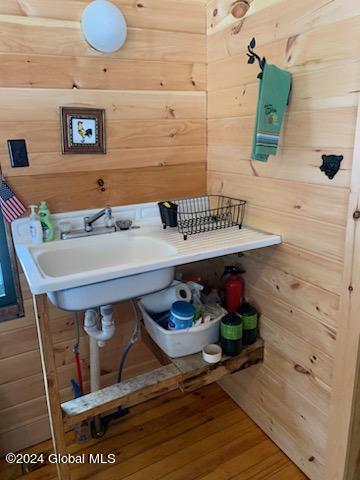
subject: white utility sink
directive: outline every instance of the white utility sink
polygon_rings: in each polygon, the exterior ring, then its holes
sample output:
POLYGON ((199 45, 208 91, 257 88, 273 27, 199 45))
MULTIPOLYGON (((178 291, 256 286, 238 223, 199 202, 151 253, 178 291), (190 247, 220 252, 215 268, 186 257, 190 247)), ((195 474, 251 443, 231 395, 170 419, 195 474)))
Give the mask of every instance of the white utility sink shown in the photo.
POLYGON ((83 286, 71 288, 54 292, 48 292, 47 294, 52 303, 63 310, 74 311, 78 311, 96 307, 100 305, 107 305, 130 299, 166 288, 171 284, 174 278, 174 267, 169 267, 164 269, 129 276, 83 286))
POLYGON ((114 266, 142 261, 147 261, 168 256, 172 254, 176 253, 176 249, 165 242, 148 237, 138 236, 130 236, 125 233, 117 235, 109 235, 102 237, 84 238, 71 241, 63 241, 61 245, 56 250, 56 254, 44 246, 37 247, 31 249, 33 255, 43 274, 47 276, 58 277, 69 275, 96 269, 110 268, 114 266))
MULTIPOLYGON (((62 242, 55 252, 46 248, 48 246, 32 247, 31 252, 34 259, 43 275, 50 277, 61 277, 101 270, 123 265, 134 264, 162 258, 176 253, 176 249, 165 242, 148 237, 130 235, 122 233, 94 238, 83 238, 62 242)), ((118 302, 156 291, 168 287, 174 278, 174 268, 170 267, 149 272, 58 291, 48 293, 50 300, 61 309, 75 311, 118 302)))
MULTIPOLYGON (((116 219, 131 219, 138 228, 133 230, 116 232, 108 234, 64 240, 59 239, 45 244, 37 245, 30 244, 28 219, 19 219, 12 223, 12 230, 16 251, 32 293, 37 295, 46 293, 55 305, 65 310, 76 311, 117 302, 150 293, 167 287, 174 280, 174 266, 281 243, 281 237, 244 226, 241 230, 237 227, 190 236, 185 242, 182 235, 174 227, 163 230, 158 210, 157 203, 121 207, 116 207, 112 209, 116 219)), ((84 216, 90 216, 95 212, 90 210, 52 215, 56 227, 63 221, 70 222, 74 229, 82 228, 84 216)))

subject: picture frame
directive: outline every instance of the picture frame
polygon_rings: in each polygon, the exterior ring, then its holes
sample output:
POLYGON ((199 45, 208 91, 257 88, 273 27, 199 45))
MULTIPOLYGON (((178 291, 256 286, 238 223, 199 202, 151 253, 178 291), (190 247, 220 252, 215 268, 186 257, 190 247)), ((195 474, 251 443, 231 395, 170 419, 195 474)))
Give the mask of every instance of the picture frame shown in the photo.
POLYGON ((106 154, 105 129, 105 109, 75 107, 60 107, 60 113, 62 140, 62 154, 106 154))

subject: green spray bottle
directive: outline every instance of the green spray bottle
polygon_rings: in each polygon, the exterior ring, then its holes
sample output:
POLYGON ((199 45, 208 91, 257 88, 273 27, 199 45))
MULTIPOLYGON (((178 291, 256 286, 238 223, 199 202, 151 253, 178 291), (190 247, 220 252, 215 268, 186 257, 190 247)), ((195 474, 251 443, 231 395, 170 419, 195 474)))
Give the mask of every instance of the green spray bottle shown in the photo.
POLYGON ((43 238, 44 242, 49 242, 54 240, 56 235, 56 232, 54 224, 52 222, 51 218, 51 214, 46 202, 47 201, 41 201, 38 213, 40 220, 43 232, 43 238))

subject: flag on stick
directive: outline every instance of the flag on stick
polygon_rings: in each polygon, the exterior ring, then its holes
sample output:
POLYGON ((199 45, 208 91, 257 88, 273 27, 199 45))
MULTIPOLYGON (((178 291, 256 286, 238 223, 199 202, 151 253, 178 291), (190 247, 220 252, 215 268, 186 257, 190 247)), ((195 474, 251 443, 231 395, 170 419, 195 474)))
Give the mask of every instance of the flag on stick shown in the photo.
POLYGON ((4 217, 6 221, 10 223, 18 218, 26 211, 26 207, 22 203, 16 196, 15 194, 5 181, 6 180, 0 179, 0 206, 4 217))

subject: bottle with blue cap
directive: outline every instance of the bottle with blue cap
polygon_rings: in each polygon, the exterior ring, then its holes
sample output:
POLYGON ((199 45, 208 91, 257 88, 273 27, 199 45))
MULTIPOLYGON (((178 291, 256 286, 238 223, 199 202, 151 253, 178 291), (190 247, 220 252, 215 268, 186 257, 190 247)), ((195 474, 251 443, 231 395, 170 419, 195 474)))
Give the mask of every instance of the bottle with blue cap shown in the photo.
POLYGON ((193 325, 193 319, 195 314, 195 310, 194 306, 190 303, 182 301, 178 301, 173 304, 170 313, 169 321, 168 326, 170 330, 177 330, 191 328, 193 325))

